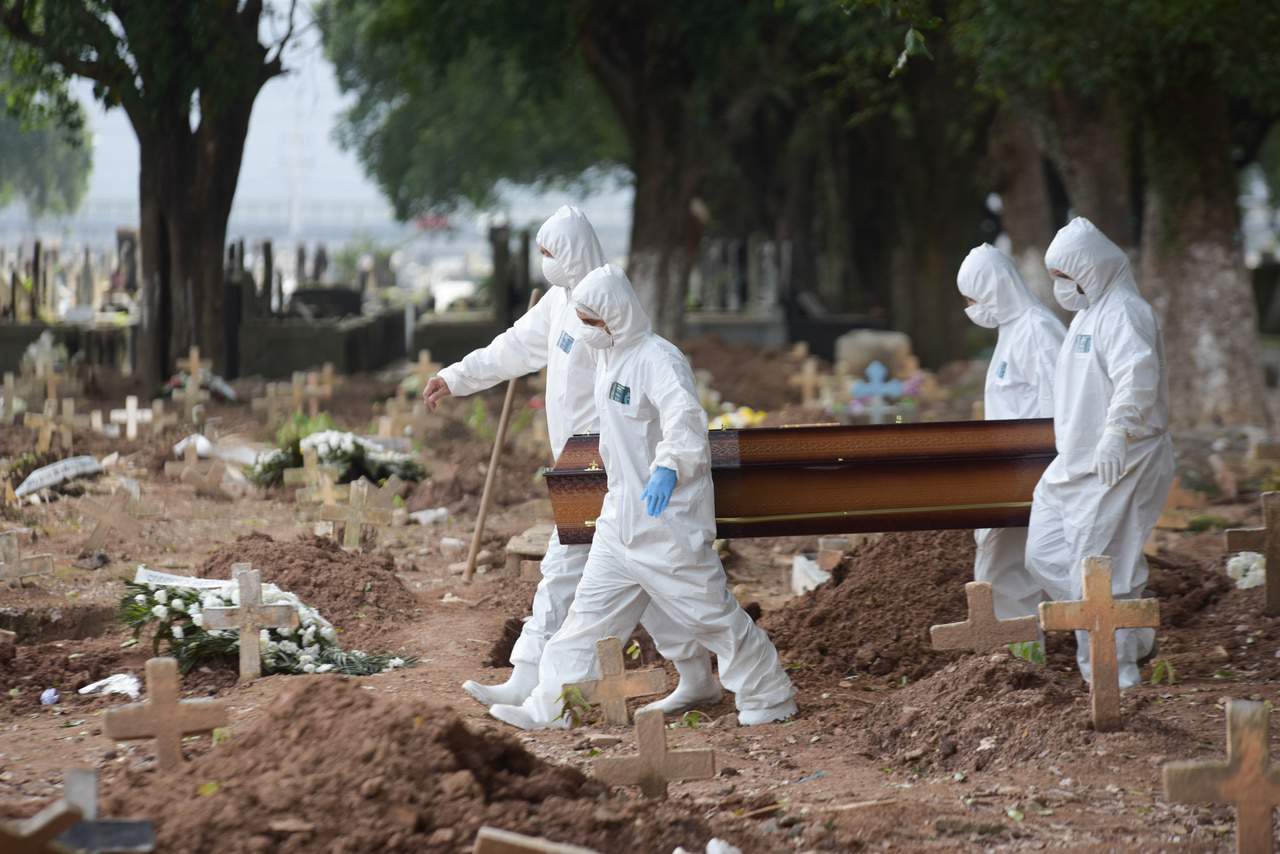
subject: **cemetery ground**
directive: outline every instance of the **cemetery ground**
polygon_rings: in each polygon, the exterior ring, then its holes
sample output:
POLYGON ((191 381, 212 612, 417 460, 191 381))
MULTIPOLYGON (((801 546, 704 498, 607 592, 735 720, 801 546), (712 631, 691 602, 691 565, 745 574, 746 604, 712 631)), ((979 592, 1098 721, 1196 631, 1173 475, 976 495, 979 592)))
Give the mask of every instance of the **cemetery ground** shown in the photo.
MULTIPOLYGON (((1228 850, 1235 835, 1231 809, 1165 803, 1159 782, 1163 762, 1225 756, 1225 699, 1273 699, 1280 677, 1280 618, 1263 616, 1264 588, 1238 590, 1226 574, 1221 528, 1260 523, 1256 491, 1190 511, 1193 530, 1157 530, 1151 544, 1151 594, 1161 601, 1157 672, 1123 695, 1123 731, 1097 734, 1090 726, 1088 691, 1074 670, 1074 642, 1064 633, 1050 633, 1046 665, 1000 653, 933 652, 929 626, 963 620, 973 555, 971 531, 859 537, 829 584, 795 598, 790 595, 790 558, 814 544, 807 538, 732 541, 724 557, 732 588, 744 605, 755 603, 796 684, 801 714, 790 723, 740 729, 730 697, 693 715, 667 717, 670 747, 715 749, 715 777, 672 784, 667 802, 646 801, 635 788, 607 790, 592 777, 594 759, 635 753, 634 730, 593 720, 573 730, 521 734, 492 719, 459 688, 463 680, 501 681, 516 621, 526 614, 536 582, 506 573, 506 541, 552 515, 537 468, 549 462, 531 428, 509 440, 484 541, 486 570, 467 585, 452 568, 466 556, 451 539, 469 541, 491 445, 484 434, 502 398, 500 389, 481 400, 448 400, 434 419, 423 459, 429 476, 406 495, 407 510, 448 506, 448 522, 384 528, 357 553, 315 536, 316 519, 283 488, 234 499, 205 498, 161 473, 182 428, 129 441, 76 431, 76 453, 121 453, 143 488, 142 531, 108 536, 102 555, 81 552, 93 526, 84 502, 105 500, 110 477, 76 481, 55 501, 8 512, 2 527, 26 528, 22 552, 52 554, 55 572, 0 591, 0 621, 19 635, 15 656, 0 663, 0 819, 30 816, 58 796, 64 767, 94 768, 101 774, 103 816, 154 820, 161 852, 468 851, 482 823, 606 851, 700 850, 715 835, 749 852, 986 849, 1228 850), (115 673, 143 674, 150 637, 131 647, 116 608, 138 564, 169 573, 231 578, 231 564, 244 561, 318 610, 338 627, 343 646, 419 658, 417 665, 369 677, 277 675, 238 685, 234 657, 222 668, 201 667, 182 679, 183 697, 218 697, 230 707, 228 727, 184 741, 185 762, 175 771, 158 771, 151 742, 115 743, 103 733, 103 714, 129 701, 122 696, 82 697, 76 689, 115 673), (59 690, 60 703, 40 705, 47 688, 59 690)), ((348 377, 325 407, 343 429, 364 431, 393 386, 375 377, 348 377)), ((208 412, 220 433, 267 441, 269 433, 246 405, 211 403, 208 412)), ((0 426, 0 457, 17 457, 35 443, 29 431, 0 426)), ((756 407, 777 410, 795 390, 759 388, 756 407)), ((123 389, 80 407, 119 408, 123 389)), ((651 645, 643 642, 631 668, 656 664, 651 645)))

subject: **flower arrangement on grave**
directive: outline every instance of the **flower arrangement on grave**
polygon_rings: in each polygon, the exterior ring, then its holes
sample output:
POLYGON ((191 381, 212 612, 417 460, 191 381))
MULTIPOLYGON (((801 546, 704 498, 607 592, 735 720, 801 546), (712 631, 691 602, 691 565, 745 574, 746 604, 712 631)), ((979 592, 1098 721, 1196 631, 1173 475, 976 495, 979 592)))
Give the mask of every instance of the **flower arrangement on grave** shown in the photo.
POLYGON ((1248 589, 1254 587, 1262 586, 1265 582, 1266 559, 1262 554, 1253 552, 1242 552, 1230 558, 1227 564, 1227 574, 1235 582, 1237 589, 1248 589))
POLYGON ((724 404, 727 408, 714 418, 709 421, 708 429, 740 429, 758 426, 764 422, 767 416, 765 412, 760 410, 755 410, 747 406, 733 408, 732 404, 724 404))
POLYGON ((302 466, 304 450, 316 450, 318 464, 338 468, 338 482, 349 482, 364 477, 376 483, 395 475, 406 481, 418 481, 426 476, 425 468, 411 455, 390 450, 352 433, 336 430, 330 417, 324 413, 312 418, 297 413, 277 431, 277 449, 265 455, 250 471, 249 478, 259 486, 271 486, 281 484, 284 470, 302 466))
MULTIPOLYGON (((240 641, 236 630, 205 630, 203 609, 239 606, 239 587, 231 580, 218 587, 202 589, 134 580, 126 582, 126 593, 120 604, 120 618, 132 628, 135 641, 148 629, 154 630, 152 644, 155 655, 165 654, 176 658, 183 673, 210 662, 235 661, 240 641)), ((267 674, 334 673, 359 676, 376 674, 416 664, 416 659, 341 648, 336 630, 319 612, 303 603, 297 596, 268 584, 262 586, 264 604, 288 604, 296 610, 300 624, 294 629, 281 628, 261 629, 262 669, 267 674)))

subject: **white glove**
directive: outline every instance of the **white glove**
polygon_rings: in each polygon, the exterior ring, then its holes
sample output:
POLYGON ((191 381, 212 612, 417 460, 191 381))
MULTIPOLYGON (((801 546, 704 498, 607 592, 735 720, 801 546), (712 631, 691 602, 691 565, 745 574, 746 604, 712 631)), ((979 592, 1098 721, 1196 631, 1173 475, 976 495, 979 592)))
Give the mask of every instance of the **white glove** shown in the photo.
POLYGON ((1124 475, 1127 450, 1127 438, 1123 432, 1107 429, 1104 433, 1096 449, 1092 468, 1103 484, 1109 487, 1116 485, 1124 475))

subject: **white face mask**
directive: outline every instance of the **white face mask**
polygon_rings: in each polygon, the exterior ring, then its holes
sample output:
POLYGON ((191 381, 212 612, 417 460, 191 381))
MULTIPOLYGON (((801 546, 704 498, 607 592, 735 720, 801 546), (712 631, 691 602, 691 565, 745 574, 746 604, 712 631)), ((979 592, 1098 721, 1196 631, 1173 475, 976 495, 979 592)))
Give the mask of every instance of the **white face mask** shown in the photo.
POLYGON ((965 313, 973 323, 988 329, 997 328, 999 324, 995 311, 988 306, 981 303, 976 303, 965 308, 965 313))
POLYGON ((1069 311, 1078 311, 1088 307, 1089 303, 1088 297, 1079 290, 1076 282, 1055 277, 1053 286, 1055 299, 1065 309, 1069 311))
POLYGON ((545 256, 543 256, 541 261, 542 271, 544 277, 548 283, 554 286, 568 289, 570 286, 569 277, 557 259, 545 256))
POLYGON ((612 348, 614 343, 613 336, 602 328, 583 323, 579 331, 580 340, 584 341, 591 348, 601 350, 612 348))

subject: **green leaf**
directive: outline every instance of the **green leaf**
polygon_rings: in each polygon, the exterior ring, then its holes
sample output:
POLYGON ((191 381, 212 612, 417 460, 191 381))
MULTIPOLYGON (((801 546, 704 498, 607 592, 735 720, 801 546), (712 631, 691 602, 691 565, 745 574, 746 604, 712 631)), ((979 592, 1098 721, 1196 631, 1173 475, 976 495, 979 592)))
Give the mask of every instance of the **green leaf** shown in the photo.
POLYGON ((626 654, 633 660, 639 659, 641 652, 641 648, 637 641, 632 640, 626 650, 626 654))
POLYGON ((702 713, 696 710, 691 710, 683 714, 680 722, 680 726, 692 729, 698 729, 704 717, 702 713))
POLYGON ((220 783, 216 781, 211 781, 200 784, 197 788, 197 794, 204 797, 212 796, 220 790, 220 783))

